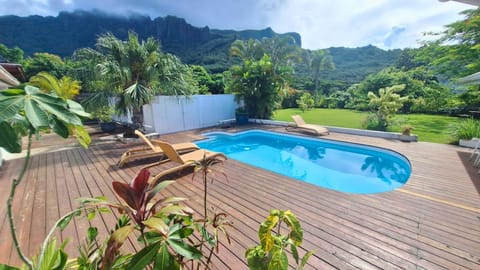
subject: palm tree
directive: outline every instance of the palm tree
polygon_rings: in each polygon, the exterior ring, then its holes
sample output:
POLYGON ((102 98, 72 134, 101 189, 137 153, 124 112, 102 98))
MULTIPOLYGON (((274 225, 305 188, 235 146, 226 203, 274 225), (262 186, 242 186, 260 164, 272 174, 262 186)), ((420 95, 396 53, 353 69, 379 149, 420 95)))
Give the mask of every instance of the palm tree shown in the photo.
POLYGON ((295 39, 293 37, 286 35, 288 36, 276 36, 272 38, 266 38, 262 40, 261 44, 265 51, 271 58, 271 62, 276 68, 281 66, 286 67, 290 67, 301 60, 300 53, 300 47, 295 43, 295 39))
MULTIPOLYGON (((111 87, 113 92, 118 94, 117 110, 123 113, 132 112, 135 118, 141 115, 142 106, 149 103, 158 91, 159 83, 159 76, 158 65, 160 58, 160 44, 151 37, 145 42, 139 42, 137 35, 130 31, 126 42, 122 42, 110 33, 99 37, 97 44, 98 49, 106 56, 105 60, 97 65, 100 73, 108 83, 108 87, 111 87)), ((144 122, 140 118, 139 122, 144 122)))
POLYGON ((255 39, 250 39, 247 41, 240 40, 236 40, 231 44, 230 51, 230 57, 237 57, 244 61, 248 60, 251 61, 258 61, 262 57, 265 52, 264 49, 259 41, 255 39))
MULTIPOLYGON (((138 36, 133 32, 129 32, 128 39, 124 41, 120 40, 110 33, 105 34, 99 37, 96 44, 98 52, 104 57, 99 57, 100 61, 96 66, 102 81, 96 85, 102 88, 84 102, 87 108, 97 107, 101 104, 105 105, 112 101, 111 97, 116 96, 116 110, 122 114, 132 113, 132 120, 137 129, 143 122, 143 105, 150 103, 155 95, 160 93, 165 94, 186 95, 190 94, 188 84, 185 79, 186 68, 179 59, 172 55, 162 53, 158 41, 151 37, 144 41, 139 41, 138 36)), ((88 54, 96 54, 92 52, 88 54)))
POLYGON ((319 82, 320 72, 322 70, 334 70, 335 68, 332 57, 329 52, 328 50, 316 50, 311 52, 310 59, 310 67, 312 68, 314 81, 315 81, 315 86, 314 90, 317 91, 319 82))

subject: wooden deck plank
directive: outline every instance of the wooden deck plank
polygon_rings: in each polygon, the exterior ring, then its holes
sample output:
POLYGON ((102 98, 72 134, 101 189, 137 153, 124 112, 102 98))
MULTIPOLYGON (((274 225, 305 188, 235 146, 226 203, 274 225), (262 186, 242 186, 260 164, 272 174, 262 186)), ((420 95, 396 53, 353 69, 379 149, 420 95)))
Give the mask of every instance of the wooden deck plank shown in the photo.
MULTIPOLYGON (((6 169, 2 175, 5 178, 0 179, 2 198, 4 199, 0 206, 3 224, 0 228, 0 250, 3 255, 0 259, 0 262, 10 263, 18 265, 20 261, 16 255, 14 254, 12 240, 10 233, 10 229, 6 213, 6 205, 8 196, 9 196, 11 184, 13 180, 18 178, 19 174, 18 167, 22 163, 20 162, 16 164, 8 163, 3 165, 2 170, 6 169)), ((12 210, 15 213, 20 213, 19 209, 22 209, 23 199, 25 196, 26 185, 24 183, 29 180, 25 180, 22 184, 17 187, 16 195, 16 200, 14 200, 12 210)), ((36 164, 34 160, 29 167, 29 171, 25 174, 25 179, 32 179, 29 175, 35 173, 36 164)), ((15 224, 19 224, 20 215, 15 215, 14 220, 15 224)), ((28 243, 21 242, 20 244, 24 248, 28 248, 28 243)))
MULTIPOLYGON (((209 202, 220 211, 228 212, 235 225, 230 231, 233 245, 222 244, 220 253, 214 256, 214 269, 246 269, 244 255, 245 249, 256 244, 258 226, 272 208, 291 209, 300 219, 305 231, 305 238, 301 252, 314 248, 316 252, 307 269, 480 269, 480 180, 476 170, 468 160, 470 152, 459 147, 426 143, 404 143, 396 141, 334 133, 326 138, 342 141, 351 141, 384 147, 398 152, 406 156, 412 164, 412 175, 407 184, 396 191, 379 194, 362 195, 341 193, 304 183, 232 160, 225 161, 224 170, 228 175, 228 181, 218 180, 209 185, 209 202)), ((34 156, 25 181, 19 189, 14 209, 18 216, 17 221, 22 243, 28 246, 29 255, 36 250, 52 220, 77 205, 75 198, 81 196, 106 196, 113 200, 118 200, 111 187, 112 180, 129 182, 146 162, 135 161, 120 170, 115 165, 121 153, 132 146, 118 143, 92 145, 88 150, 78 148, 34 156), (40 226, 42 233, 35 233, 40 226)), ((202 183, 197 179, 192 182, 192 175, 186 175, 178 179, 163 194, 188 197, 187 204, 199 214, 203 212, 202 183)), ((0 230, 0 244, 0 262, 18 263, 18 258, 11 252, 12 247, 6 223, 4 206, 0 206, 1 221, 4 225, 0 230)), ((78 219, 61 236, 81 240, 88 225, 84 220, 78 219)), ((19 161, 10 161, 0 171, 0 194, 7 194, 6 178, 12 175, 19 161)), ((161 135, 162 140, 178 142, 202 138, 198 131, 161 135)), ((115 220, 115 215, 102 215, 93 223, 104 233, 115 220)), ((174 164, 167 164, 151 169, 154 174, 174 164)), ((125 248, 132 249, 139 248, 134 241, 130 241, 125 248)), ((75 252, 72 247, 68 252, 75 252)), ((285 131, 278 128, 271 129, 285 131)))
MULTIPOLYGON (((318 208, 303 202, 299 201, 297 196, 298 205, 294 203, 287 206, 296 213, 298 212, 301 219, 303 215, 305 220, 302 220, 306 231, 315 233, 309 236, 314 239, 316 244, 323 240, 316 237, 322 234, 329 244, 334 247, 324 247, 324 249, 330 249, 330 253, 338 253, 343 249, 344 252, 357 252, 355 255, 366 260, 373 260, 373 258, 378 258, 376 255, 372 256, 364 251, 369 247, 364 247, 358 248, 354 245, 349 245, 344 244, 348 238, 350 243, 360 242, 354 238, 364 229, 360 227, 360 231, 349 229, 344 232, 341 232, 341 237, 336 237, 325 232, 325 231, 334 230, 339 225, 337 220, 331 215, 329 216, 318 208), (348 233, 353 234, 349 237, 348 233)), ((256 195, 254 189, 250 190, 246 187, 239 188, 245 193, 238 196, 243 199, 248 193, 251 196, 264 199, 258 202, 258 204, 263 205, 268 204, 268 202, 273 203, 273 205, 283 205, 282 200, 289 194, 268 194, 264 193, 256 195)), ((383 250, 377 253, 383 256, 388 256, 388 253, 384 250, 383 250)), ((243 172, 243 179, 249 179, 248 175, 243 172)), ((359 266, 359 267, 366 268, 362 261, 359 266)), ((231 191, 223 187, 220 189, 229 191, 229 195, 231 191)), ((263 211, 268 214, 268 207, 263 211)), ((381 268, 387 268, 388 263, 381 268)), ((343 220, 341 225, 345 225, 345 221, 343 220)), ((256 207, 252 204, 251 209, 256 207)), ((388 258, 392 261, 392 256, 388 258)))

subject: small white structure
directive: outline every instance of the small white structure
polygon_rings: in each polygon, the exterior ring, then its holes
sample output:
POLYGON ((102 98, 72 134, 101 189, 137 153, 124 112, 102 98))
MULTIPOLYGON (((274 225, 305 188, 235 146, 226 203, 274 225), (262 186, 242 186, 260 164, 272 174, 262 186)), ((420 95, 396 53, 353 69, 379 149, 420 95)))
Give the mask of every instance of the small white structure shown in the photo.
POLYGON ((170 133, 201 128, 219 125, 222 120, 235 118, 235 109, 237 105, 233 94, 226 94, 224 95, 196 95, 187 97, 165 96, 156 96, 152 103, 143 107, 144 119, 144 123, 147 128, 157 133, 162 134, 170 133))

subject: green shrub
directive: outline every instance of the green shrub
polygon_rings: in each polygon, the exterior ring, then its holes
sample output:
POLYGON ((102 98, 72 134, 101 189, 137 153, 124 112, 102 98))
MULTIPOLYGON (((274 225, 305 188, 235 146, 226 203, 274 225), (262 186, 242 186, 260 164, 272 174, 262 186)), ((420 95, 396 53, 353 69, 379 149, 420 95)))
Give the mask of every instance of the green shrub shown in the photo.
POLYGON ((230 87, 236 95, 236 101, 243 100, 245 106, 249 113, 249 116, 253 118, 270 119, 280 100, 280 90, 283 86, 279 73, 275 68, 268 55, 264 55, 259 61, 253 61, 245 60, 242 66, 232 66, 232 79, 230 87))
POLYGON ((472 119, 474 118, 470 118, 463 121, 462 121, 454 127, 454 136, 457 140, 462 139, 471 139, 475 137, 480 137, 480 120, 472 119))
POLYGON ((304 92, 300 98, 296 100, 296 102, 299 108, 304 112, 314 106, 315 102, 313 98, 310 93, 306 92, 304 92))
POLYGON ((112 117, 114 114, 114 110, 112 107, 108 106, 101 106, 90 112, 92 119, 97 119, 101 122, 110 122, 112 121, 112 117))
POLYGON ((370 113, 362 124, 362 128, 365 129, 369 130, 386 131, 387 127, 384 121, 382 121, 378 114, 374 113, 370 113))
POLYGON ((382 129, 379 130, 385 130, 390 125, 392 120, 396 113, 403 105, 408 99, 408 97, 402 97, 396 93, 402 91, 405 87, 405 85, 392 85, 394 86, 379 89, 378 95, 372 92, 368 92, 368 96, 370 100, 369 106, 376 112, 376 116, 379 122, 378 127, 382 129))
POLYGON ((295 101, 301 97, 302 93, 302 91, 291 88, 289 88, 285 93, 282 99, 281 106, 283 108, 296 108, 297 106, 297 102, 295 101))

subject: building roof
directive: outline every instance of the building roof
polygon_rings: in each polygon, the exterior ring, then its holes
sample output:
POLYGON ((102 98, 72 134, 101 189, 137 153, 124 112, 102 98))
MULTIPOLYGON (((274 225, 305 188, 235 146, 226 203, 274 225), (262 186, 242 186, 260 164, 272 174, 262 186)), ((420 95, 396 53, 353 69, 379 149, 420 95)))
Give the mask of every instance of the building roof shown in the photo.
POLYGON ((0 67, 1 66, 12 75, 19 81, 21 82, 25 82, 26 80, 25 74, 22 66, 23 65, 11 63, 0 63, 0 67))
MULTIPOLYGON (((480 6, 480 0, 453 0, 454 1, 455 1, 467 4, 478 6, 480 6)), ((438 0, 441 2, 445 2, 452 1, 452 0, 438 0)))
POLYGON ((0 89, 5 89, 20 84, 20 82, 11 74, 1 65, 0 66, 0 89))

